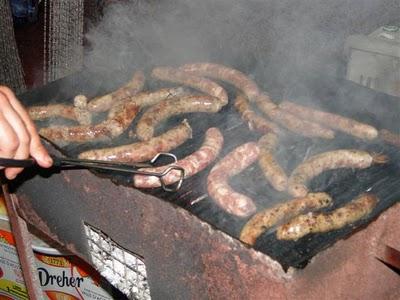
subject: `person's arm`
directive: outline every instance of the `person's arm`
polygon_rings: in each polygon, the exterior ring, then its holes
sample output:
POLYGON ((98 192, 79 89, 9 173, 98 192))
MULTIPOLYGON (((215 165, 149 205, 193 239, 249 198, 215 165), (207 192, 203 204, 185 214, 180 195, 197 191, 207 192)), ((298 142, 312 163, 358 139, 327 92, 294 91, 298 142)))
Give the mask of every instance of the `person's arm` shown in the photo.
MULTIPOLYGON (((4 158, 25 159, 32 156, 38 163, 42 167, 46 168, 52 166, 52 160, 44 147, 41 143, 39 136, 33 123, 28 114, 22 105, 17 99, 13 92, 8 88, 4 86, 0 86, 0 157, 4 158)), ((8 179, 14 179, 22 170, 22 168, 6 168, 5 174, 8 179)))

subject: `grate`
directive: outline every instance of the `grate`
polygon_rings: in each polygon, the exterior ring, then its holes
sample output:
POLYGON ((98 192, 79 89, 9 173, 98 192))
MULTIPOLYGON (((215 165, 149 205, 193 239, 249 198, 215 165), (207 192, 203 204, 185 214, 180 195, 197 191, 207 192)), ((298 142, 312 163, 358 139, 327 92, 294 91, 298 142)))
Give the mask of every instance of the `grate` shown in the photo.
POLYGON ((104 277, 114 286, 126 295, 130 299, 146 300, 151 299, 149 285, 148 286, 146 267, 143 259, 132 253, 122 248, 103 232, 85 223, 85 231, 88 242, 91 259, 94 266, 100 273, 104 277))

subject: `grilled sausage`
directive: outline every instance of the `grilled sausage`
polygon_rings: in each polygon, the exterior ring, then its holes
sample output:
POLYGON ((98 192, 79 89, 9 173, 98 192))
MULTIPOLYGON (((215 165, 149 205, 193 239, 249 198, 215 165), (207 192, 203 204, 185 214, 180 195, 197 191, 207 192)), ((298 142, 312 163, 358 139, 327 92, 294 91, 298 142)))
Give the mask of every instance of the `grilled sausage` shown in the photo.
POLYGON ((73 100, 74 104, 74 107, 83 108, 87 108, 88 102, 88 98, 84 95, 80 94, 80 95, 75 96, 73 100))
POLYGON ((260 110, 273 121, 293 132, 304 136, 313 138, 314 137, 322 138, 326 139, 330 139, 334 138, 334 132, 330 129, 324 127, 316 123, 305 120, 300 119, 295 116, 294 115, 279 108, 273 103, 270 100, 268 96, 262 93, 256 99, 256 103, 260 110))
POLYGON ((255 212, 256 207, 252 199, 242 194, 235 192, 230 186, 228 182, 229 178, 239 173, 256 161, 258 157, 259 151, 256 143, 250 142, 238 147, 228 154, 212 168, 207 179, 207 185, 208 193, 221 208, 228 213, 240 217, 245 217, 250 215, 255 212))
POLYGON ((88 125, 92 123, 92 114, 87 108, 88 100, 86 96, 82 95, 78 95, 74 97, 74 110, 78 123, 82 125, 88 125))
POLYGON ((256 97, 254 102, 255 102, 258 107, 264 114, 268 116, 270 111, 274 110, 278 107, 277 106, 264 91, 256 97))
POLYGON ((243 93, 244 93, 250 102, 255 102, 260 105, 269 110, 276 108, 276 104, 264 93, 261 93, 256 83, 251 79, 243 73, 237 70, 223 65, 210 63, 194 63, 192 64, 187 64, 180 67, 182 70, 196 74, 209 77, 218 79, 229 83, 233 85, 243 93))
MULTIPOLYGON (((223 142, 223 136, 218 128, 209 128, 205 134, 205 139, 202 146, 198 150, 174 164, 181 167, 185 170, 184 178, 188 178, 198 173, 204 169, 215 160, 222 148, 223 142)), ((160 187, 161 185, 159 178, 152 176, 134 175, 134 186, 141 188, 149 188, 160 187)), ((178 171, 173 170, 163 177, 163 180, 166 185, 169 185, 179 181, 181 173, 178 171)), ((165 166, 154 168, 147 168, 141 169, 142 171, 153 172, 161 172, 169 166, 165 166)))
POLYGON ((311 212, 307 214, 298 216, 287 223, 277 228, 276 235, 279 240, 296 240, 311 233, 323 233, 339 229, 347 225, 355 222, 367 216, 373 209, 376 205, 378 198, 372 194, 363 194, 361 195, 344 206, 327 213, 319 213, 311 212))
POLYGON ((275 133, 279 132, 279 127, 274 123, 258 115, 251 109, 250 105, 247 100, 243 94, 239 94, 235 100, 234 106, 241 116, 242 120, 247 123, 250 130, 265 134, 269 132, 275 132, 275 133))
POLYGON ((130 162, 141 162, 150 160, 157 154, 161 152, 167 152, 177 147, 182 144, 191 137, 192 131, 190 126, 185 119, 181 124, 173 128, 159 136, 155 137, 148 141, 144 142, 139 142, 127 145, 108 148, 98 149, 87 151, 80 154, 79 158, 85 159, 130 162))
POLYGON ((136 94, 142 90, 145 82, 145 77, 143 71, 138 71, 134 73, 134 74, 131 80, 126 84, 115 91, 111 93, 92 99, 88 104, 88 110, 94 112, 103 112, 109 110, 116 102, 126 98, 128 98, 136 94))
POLYGON ((282 126, 295 133, 301 135, 312 138, 316 137, 326 139, 333 139, 335 135, 334 131, 325 127, 319 125, 319 124, 305 120, 301 120, 295 116, 280 109, 275 109, 270 111, 268 115, 273 121, 275 121, 282 126))
POLYGON ((332 199, 327 193, 311 193, 303 198, 297 198, 292 200, 261 211, 254 215, 245 225, 242 229, 240 235, 240 240, 250 245, 254 245, 258 237, 267 230, 308 210, 317 210, 332 204, 332 199))
POLYGON ((136 133, 138 138, 145 141, 150 139, 153 137, 155 128, 160 122, 172 116, 179 114, 195 112, 204 112, 213 113, 217 112, 222 108, 223 104, 219 99, 206 95, 199 95, 197 96, 187 96, 176 99, 169 99, 159 103, 149 108, 142 116, 137 125, 136 133))
POLYGON ((71 120, 76 121, 77 121, 75 111, 73 106, 61 104, 49 104, 51 105, 36 106, 28 107, 27 110, 31 119, 34 120, 44 120, 49 118, 60 117, 71 120))
POLYGON ((379 131, 379 138, 386 143, 397 147, 400 147, 400 135, 394 133, 386 129, 383 129, 379 131))
POLYGON ((285 191, 287 187, 287 183, 288 179, 284 171, 274 157, 273 153, 278 143, 278 136, 272 133, 269 133, 260 138, 258 145, 260 149, 260 153, 258 163, 265 177, 270 183, 273 188, 279 191, 285 191))
POLYGON ((100 123, 95 125, 65 126, 57 126, 40 129, 39 134, 53 142, 60 145, 66 144, 72 142, 79 143, 91 141, 101 141, 118 136, 124 132, 132 122, 139 110, 139 108, 133 101, 123 101, 116 104, 111 110, 107 119, 100 123))
POLYGON ((289 178, 288 183, 288 191, 292 196, 299 197, 303 197, 308 193, 308 189, 306 185, 309 180, 325 171, 340 168, 349 168, 362 169, 370 167, 374 163, 385 163, 389 159, 384 155, 379 155, 371 154, 365 151, 353 149, 339 149, 341 150, 328 151, 311 157, 299 165, 298 165, 289 178))
POLYGON ((140 108, 151 106, 156 104, 163 100, 168 99, 184 96, 189 94, 185 90, 185 89, 181 87, 176 87, 174 88, 166 88, 160 89, 156 91, 151 91, 138 93, 138 94, 131 97, 131 101, 135 102, 140 108))
POLYGON ((358 122, 354 120, 335 114, 321 111, 287 101, 284 101, 278 106, 282 109, 290 113, 303 119, 312 121, 323 125, 329 128, 341 131, 359 138, 364 139, 370 140, 375 139, 378 135, 378 131, 374 127, 364 123, 358 122))
POLYGON ((224 88, 219 85, 213 81, 203 77, 197 76, 187 72, 177 69, 165 67, 159 67, 153 69, 151 75, 152 77, 157 79, 181 84, 186 85, 203 92, 212 96, 220 99, 223 105, 226 105, 228 102, 228 96, 224 88))
POLYGON ((213 78, 221 80, 229 83, 233 85, 244 93, 252 103, 255 100, 259 93, 259 90, 257 84, 247 76, 241 72, 232 68, 223 65, 211 63, 195 63, 191 64, 187 64, 180 67, 180 69, 194 74, 213 78))
POLYGON ((87 111, 86 106, 87 102, 87 98, 83 95, 79 95, 74 98, 74 106, 67 105, 63 104, 54 104, 39 106, 32 106, 27 109, 30 116, 32 120, 44 120, 50 118, 54 118, 59 117, 75 121, 83 125, 87 125, 91 123, 92 118, 91 113, 87 111))

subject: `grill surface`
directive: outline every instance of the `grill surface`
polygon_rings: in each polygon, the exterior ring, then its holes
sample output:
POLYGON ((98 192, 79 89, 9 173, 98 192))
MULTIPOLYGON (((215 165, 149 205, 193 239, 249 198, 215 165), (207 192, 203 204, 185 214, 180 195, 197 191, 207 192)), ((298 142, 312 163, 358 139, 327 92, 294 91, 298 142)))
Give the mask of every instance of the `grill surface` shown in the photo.
MULTIPOLYGON (((374 152, 390 154, 391 160, 390 164, 361 171, 341 170, 325 173, 314 180, 311 185, 313 191, 326 191, 334 197, 334 208, 341 206, 360 193, 367 190, 378 195, 380 201, 369 217, 342 229, 324 234, 309 235, 295 242, 285 242, 276 240, 274 232, 267 232, 258 239, 255 248, 267 254, 281 263, 284 268, 291 266, 302 267, 318 252, 350 234, 355 228, 363 227, 398 200, 400 191, 395 189, 400 180, 399 157, 397 149, 384 145, 378 141, 373 143, 359 141, 338 133, 336 139, 332 141, 307 139, 289 134, 283 138, 278 157, 288 173, 307 156, 330 149, 347 148, 355 148, 366 149, 374 152)), ((386 95, 377 93, 346 81, 318 76, 312 77, 299 73, 286 80, 288 88, 280 88, 276 82, 267 82, 264 87, 275 99, 285 98, 300 103, 317 103, 321 108, 370 123, 378 128, 387 128, 392 130, 395 123, 397 99, 386 95), (374 109, 373 113, 364 108, 374 109)), ((206 181, 210 167, 199 174, 185 181, 181 190, 177 193, 167 193, 159 189, 144 191, 157 197, 181 206, 217 228, 236 238, 246 220, 233 217, 220 210, 207 195, 206 181)), ((205 130, 212 126, 217 126, 224 132, 225 144, 221 157, 237 146, 250 140, 257 140, 261 135, 250 133, 230 104, 219 113, 214 115, 194 114, 183 115, 168 121, 165 127, 159 129, 159 133, 175 125, 184 118, 188 118, 193 128, 193 139, 173 151, 178 157, 183 157, 196 150, 202 142, 205 130)), ((48 99, 56 101, 70 101, 71 97, 78 93, 77 87, 86 87, 84 93, 90 96, 98 91, 99 82, 90 82, 90 77, 82 73, 54 83, 34 92, 22 96, 25 104, 36 103, 42 99, 48 99)), ((259 209, 271 206, 281 201, 291 199, 288 195, 278 194, 266 183, 258 167, 254 165, 231 181, 236 190, 248 195, 255 200, 259 209)), ((71 145, 64 148, 63 153, 73 156, 84 150, 94 147, 110 146, 106 142, 93 145, 71 145)), ((108 177, 118 184, 130 185, 130 179, 119 174, 111 173, 97 174, 108 177)), ((113 141, 114 145, 134 142, 126 134, 113 141)), ((228 87, 231 100, 235 96, 234 91, 228 87)), ((158 88, 158 84, 150 83, 149 89, 158 88)), ((264 82, 260 73, 260 79, 256 78, 256 82, 264 82)))

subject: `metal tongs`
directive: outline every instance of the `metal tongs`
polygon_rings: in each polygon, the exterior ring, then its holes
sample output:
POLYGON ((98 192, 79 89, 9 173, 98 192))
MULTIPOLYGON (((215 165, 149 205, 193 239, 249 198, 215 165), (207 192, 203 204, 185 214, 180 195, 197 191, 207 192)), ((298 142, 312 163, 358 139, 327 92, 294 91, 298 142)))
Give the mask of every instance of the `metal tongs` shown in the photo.
MULTIPOLYGON (((181 166, 176 165, 177 159, 175 155, 171 153, 160 152, 151 159, 149 163, 135 163, 131 164, 110 162, 110 161, 97 160, 79 159, 52 156, 54 167, 80 167, 88 169, 107 170, 116 171, 125 173, 149 176, 154 176, 158 178, 164 191, 171 192, 177 191, 181 186, 185 175, 185 171, 181 166), (139 169, 143 168, 154 168, 157 160, 163 156, 169 157, 173 158, 174 162, 165 167, 165 169, 160 172, 151 172, 139 169), (179 181, 171 188, 167 187, 164 177, 173 170, 181 172, 180 173, 179 181)), ((0 166, 7 167, 19 167, 24 168, 37 165, 36 161, 32 158, 24 159, 21 160, 17 159, 0 158, 0 166)))

